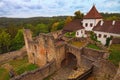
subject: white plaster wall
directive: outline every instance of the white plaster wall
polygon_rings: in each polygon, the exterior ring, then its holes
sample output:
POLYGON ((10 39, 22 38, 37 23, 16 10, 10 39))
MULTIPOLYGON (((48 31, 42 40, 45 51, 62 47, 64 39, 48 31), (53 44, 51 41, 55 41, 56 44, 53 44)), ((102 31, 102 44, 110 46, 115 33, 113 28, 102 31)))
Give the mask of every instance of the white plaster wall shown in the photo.
POLYGON ((82 23, 83 21, 83 27, 84 27, 86 31, 93 31, 91 30, 95 27, 94 26, 96 26, 99 21, 103 19, 83 19, 82 23), (87 22, 88 26, 86 27, 85 23, 86 24, 87 22), (93 26, 92 27, 90 25, 92 22, 93 26))
MULTIPOLYGON (((116 37, 120 37, 120 34, 109 33, 105 32, 95 31, 93 32, 96 33, 97 37, 97 41, 98 39, 104 46, 106 44, 106 38, 107 38, 111 36, 116 37), (105 38, 104 39, 104 35, 107 35, 107 37, 105 38), (99 36, 98 38, 99 34, 101 34, 101 35, 100 39, 99 36)), ((111 45, 111 42, 110 43, 111 45)))
POLYGON ((85 29, 80 29, 82 30, 77 30, 76 33, 76 37, 87 37, 87 35, 85 33, 85 29), (78 33, 78 34, 77 35, 77 33, 78 33))

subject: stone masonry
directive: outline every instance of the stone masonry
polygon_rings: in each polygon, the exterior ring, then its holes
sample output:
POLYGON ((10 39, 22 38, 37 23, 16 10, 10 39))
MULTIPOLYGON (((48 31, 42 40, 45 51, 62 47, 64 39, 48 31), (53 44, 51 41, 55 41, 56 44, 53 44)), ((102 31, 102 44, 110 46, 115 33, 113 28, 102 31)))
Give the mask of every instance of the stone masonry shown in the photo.
MULTIPOLYGON (((53 60, 55 60, 56 68, 57 69, 61 68, 61 63, 65 58, 66 60, 66 55, 70 53, 74 55, 76 57, 77 61, 77 67, 85 67, 87 68, 91 66, 94 66, 94 71, 93 69, 94 73, 92 74, 98 74, 98 75, 95 76, 101 75, 99 74, 98 73, 102 71, 102 72, 106 72, 102 75, 107 75, 107 73, 110 77, 109 80, 111 80, 110 78, 114 76, 115 76, 115 75, 117 71, 115 66, 110 63, 110 62, 106 60, 105 55, 106 57, 107 52, 103 51, 93 50, 94 49, 89 49, 83 46, 84 47, 79 48, 69 44, 66 42, 61 38, 60 39, 60 35, 62 35, 62 31, 57 31, 55 34, 55 32, 47 34, 42 34, 44 33, 38 34, 40 35, 34 38, 32 38, 32 32, 28 29, 24 29, 24 36, 26 48, 28 56, 29 62, 34 64, 38 64, 40 67, 44 67, 47 64, 53 60), (102 67, 104 67, 106 68, 101 70, 102 67), (108 70, 110 71, 107 71, 108 70), (115 73, 112 73, 113 72, 115 73)), ((98 80, 100 80, 99 78, 98 80)))

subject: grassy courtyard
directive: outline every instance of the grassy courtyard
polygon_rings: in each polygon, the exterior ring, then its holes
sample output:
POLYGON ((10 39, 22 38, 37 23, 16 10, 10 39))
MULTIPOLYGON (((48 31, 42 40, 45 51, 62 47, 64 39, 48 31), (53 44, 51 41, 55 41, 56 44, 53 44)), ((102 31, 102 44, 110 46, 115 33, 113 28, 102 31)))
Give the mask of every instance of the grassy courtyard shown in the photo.
POLYGON ((120 44, 112 44, 109 48, 110 53, 109 60, 113 62, 117 67, 120 61, 120 44))
POLYGON ((101 50, 97 45, 93 44, 88 44, 87 47, 88 48, 99 50, 101 50))
POLYGON ((85 45, 85 42, 75 41, 73 42, 71 42, 71 44, 77 47, 81 47, 85 45))
POLYGON ((6 66, 3 66, 6 64, 10 66, 11 66, 14 71, 16 75, 19 75, 25 72, 26 71, 30 71, 35 69, 39 67, 37 65, 28 63, 28 61, 27 57, 25 57, 22 59, 15 60, 9 61, 9 62, 4 64, 0 66, 0 80, 9 80, 10 79, 9 72, 9 67, 7 66, 8 67, 6 70, 6 66))

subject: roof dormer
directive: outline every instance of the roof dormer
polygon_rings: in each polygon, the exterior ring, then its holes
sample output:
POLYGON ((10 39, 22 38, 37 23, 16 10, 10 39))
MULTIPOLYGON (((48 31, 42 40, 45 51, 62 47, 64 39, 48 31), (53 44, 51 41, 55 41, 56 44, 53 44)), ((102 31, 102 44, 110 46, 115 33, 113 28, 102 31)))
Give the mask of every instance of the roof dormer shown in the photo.
POLYGON ((102 26, 104 22, 105 21, 101 20, 100 25, 102 26))
POLYGON ((115 21, 112 21, 112 25, 114 26, 115 25, 115 21))

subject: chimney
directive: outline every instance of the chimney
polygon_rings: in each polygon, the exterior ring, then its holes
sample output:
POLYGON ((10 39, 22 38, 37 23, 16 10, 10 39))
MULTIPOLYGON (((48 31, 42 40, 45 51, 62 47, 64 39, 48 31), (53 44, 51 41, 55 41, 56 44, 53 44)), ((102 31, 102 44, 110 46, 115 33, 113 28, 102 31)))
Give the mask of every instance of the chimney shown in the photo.
POLYGON ((100 24, 102 26, 104 22, 103 19, 100 24))
POLYGON ((115 24, 115 19, 112 23, 113 27, 115 24))

